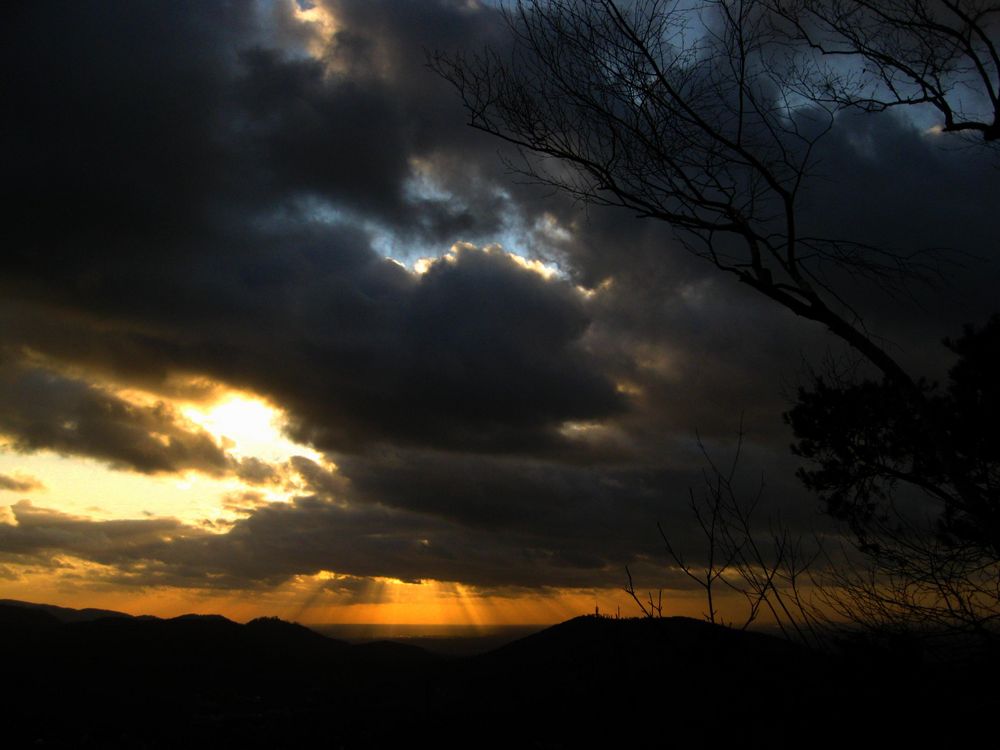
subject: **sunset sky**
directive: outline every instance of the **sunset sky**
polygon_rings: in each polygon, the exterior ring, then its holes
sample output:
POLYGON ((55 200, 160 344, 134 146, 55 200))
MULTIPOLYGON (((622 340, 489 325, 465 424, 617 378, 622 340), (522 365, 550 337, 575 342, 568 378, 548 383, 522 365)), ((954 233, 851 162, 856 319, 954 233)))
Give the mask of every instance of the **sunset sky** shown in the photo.
MULTIPOLYGON (((470 128, 456 92, 426 67, 427 52, 505 45, 505 28, 491 3, 474 0, 265 0, 26 3, 4 10, 3 259, 0 269, 0 597, 164 615, 214 611, 240 620, 271 614, 304 622, 506 624, 554 622, 595 609, 637 613, 622 590, 628 564, 642 587, 664 590, 665 611, 699 616, 704 606, 682 574, 667 565, 656 522, 696 559, 699 538, 687 508, 688 488, 701 486, 704 461, 697 440, 719 461, 731 455, 741 415, 746 434, 740 477, 748 489, 766 481, 763 507, 803 532, 830 528, 817 500, 798 485, 783 414, 813 365, 844 354, 842 343, 683 251, 667 226, 617 210, 585 206, 508 173, 502 143, 470 128)), ((936 379, 950 363, 939 341, 997 308, 996 161, 936 131, 932 114, 842 115, 820 146, 818 173, 805 191, 803 222, 895 248, 947 248, 942 279, 894 299, 858 282, 844 287, 871 330, 903 363, 936 379)))

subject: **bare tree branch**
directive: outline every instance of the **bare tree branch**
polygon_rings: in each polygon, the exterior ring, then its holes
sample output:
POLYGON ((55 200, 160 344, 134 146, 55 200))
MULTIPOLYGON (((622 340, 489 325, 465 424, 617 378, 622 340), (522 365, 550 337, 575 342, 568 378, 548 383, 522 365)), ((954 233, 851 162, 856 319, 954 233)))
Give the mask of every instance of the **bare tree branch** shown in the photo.
POLYGON ((462 96, 471 126, 513 144, 520 158, 515 167, 534 182, 553 187, 587 203, 631 209, 637 216, 665 221, 676 230, 686 248, 798 315, 823 324, 899 385, 910 387, 911 378, 869 334, 844 297, 823 280, 823 265, 840 268, 889 288, 898 282, 923 276, 926 269, 912 257, 845 240, 802 237, 796 206, 803 183, 815 166, 815 146, 833 126, 835 113, 848 104, 832 96, 803 100, 792 88, 796 55, 772 17, 776 11, 761 1, 708 0, 695 4, 680 0, 639 0, 626 4, 608 0, 520 0, 504 8, 512 42, 509 50, 486 49, 477 54, 433 55, 429 64, 462 96))
POLYGON ((939 112, 942 133, 972 133, 987 143, 1000 140, 1000 54, 998 50, 1000 4, 986 0, 771 0, 769 4, 779 22, 778 27, 791 39, 818 53, 824 61, 800 69, 807 74, 798 79, 803 93, 811 99, 876 112, 902 106, 925 105, 939 112), (847 68, 832 61, 839 58, 862 63, 847 68))

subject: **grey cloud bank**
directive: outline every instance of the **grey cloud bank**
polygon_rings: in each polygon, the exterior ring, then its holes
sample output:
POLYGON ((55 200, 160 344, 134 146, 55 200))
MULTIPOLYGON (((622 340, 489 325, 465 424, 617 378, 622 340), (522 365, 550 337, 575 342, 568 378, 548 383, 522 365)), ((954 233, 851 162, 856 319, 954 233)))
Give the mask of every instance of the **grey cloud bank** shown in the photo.
MULTIPOLYGON (((4 262, 0 277, 0 430, 20 452, 50 449, 145 473, 197 471, 272 482, 272 467, 234 461, 208 434, 180 424, 168 408, 134 408, 99 388, 101 380, 168 393, 177 374, 197 374, 266 396, 288 412, 290 436, 328 454, 340 467, 336 478, 302 459, 295 468, 309 489, 289 505, 254 506, 226 532, 214 535, 172 519, 94 522, 22 502, 13 507, 18 526, 0 526, 0 555, 41 565, 67 554, 118 567, 122 583, 251 588, 326 569, 352 575, 459 581, 482 586, 618 586, 626 562, 657 556, 656 520, 695 538, 686 510, 687 488, 700 482, 695 430, 723 453, 742 413, 749 431, 748 474, 768 473, 773 503, 806 527, 818 506, 794 481, 781 414, 806 362, 841 353, 823 331, 780 310, 682 251, 665 227, 612 210, 587 209, 506 175, 495 143, 468 129, 452 90, 424 67, 424 50, 505 43, 495 11, 459 2, 344 2, 329 3, 338 30, 328 39, 297 21, 285 3, 72 3, 53 12, 36 4, 4 10, 2 58, 11 80, 5 103, 4 262), (501 252, 481 249, 514 226, 537 227, 549 222, 567 230, 510 251, 556 261, 564 274, 547 279, 501 252), (382 256, 377 238, 388 234, 404 255, 474 243, 418 274, 382 256), (74 379, 47 369, 29 352, 84 374, 74 379)), ((996 170, 980 153, 954 149, 901 117, 843 117, 822 146, 817 177, 807 189, 806 223, 897 247, 947 247, 946 282, 911 289, 911 296, 889 301, 877 288, 848 284, 849 299, 902 359, 933 375, 947 367, 939 339, 993 311, 997 281, 995 230, 988 205, 996 170)))

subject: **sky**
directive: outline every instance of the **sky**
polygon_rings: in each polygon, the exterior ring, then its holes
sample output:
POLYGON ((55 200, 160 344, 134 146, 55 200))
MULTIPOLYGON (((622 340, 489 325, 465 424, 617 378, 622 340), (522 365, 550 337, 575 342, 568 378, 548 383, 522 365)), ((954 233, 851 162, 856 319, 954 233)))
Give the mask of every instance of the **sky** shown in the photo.
MULTIPOLYGON (((741 483, 766 483, 762 507, 803 533, 831 527, 818 500, 798 485, 784 413, 816 363, 846 354, 842 343, 685 251, 668 226, 621 210, 589 206, 509 173, 502 143, 471 128, 456 92, 426 65, 428 51, 502 49, 508 38, 494 6, 472 0, 243 0, 192 2, 26 3, 4 10, 3 251, 0 281, 0 597, 164 615, 213 611, 238 619, 272 614, 304 622, 506 624, 554 622, 600 608, 637 613, 622 589, 628 564, 642 587, 663 588, 666 612, 700 615, 700 593, 667 561, 656 523, 697 560, 700 538, 687 505, 690 489, 702 486, 705 456, 727 461, 742 423, 741 483)), ((939 379, 950 362, 940 340, 995 313, 998 276, 994 204, 996 158, 932 128, 933 112, 842 114, 819 146, 817 171, 803 192, 805 220, 885 247, 941 249, 943 276, 892 299, 877 287, 851 282, 844 291, 879 341, 911 370, 939 379)))

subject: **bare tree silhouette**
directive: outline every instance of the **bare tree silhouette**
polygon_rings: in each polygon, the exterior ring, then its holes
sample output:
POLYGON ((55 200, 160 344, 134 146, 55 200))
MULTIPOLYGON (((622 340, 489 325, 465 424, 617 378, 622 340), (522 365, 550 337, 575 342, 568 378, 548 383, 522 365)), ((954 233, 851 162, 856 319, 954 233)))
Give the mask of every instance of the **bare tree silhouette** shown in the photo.
POLYGON ((996 430, 1000 417, 1000 317, 994 317, 982 328, 967 327, 962 337, 945 343, 957 357, 944 387, 920 382, 913 391, 902 391, 882 381, 837 382, 834 374, 817 380, 811 391, 803 391, 787 417, 799 440, 795 450, 811 463, 799 472, 806 486, 818 493, 831 514, 846 521, 854 535, 854 546, 867 557, 867 568, 853 570, 842 565, 831 583, 841 594, 828 603, 850 620, 896 629, 917 625, 927 633, 973 635, 992 642, 1000 622, 1000 439, 996 430))
POLYGON ((818 64, 801 66, 803 91, 810 99, 875 112, 903 106, 924 105, 937 111, 941 132, 969 134, 988 143, 1000 139, 1000 51, 997 44, 1000 31, 1000 4, 989 0, 773 0, 768 4, 790 39, 800 42, 827 60, 818 64), (847 66, 830 61, 847 58, 847 66))
MULTIPOLYGON (((741 429, 732 463, 723 469, 705 452, 706 468, 702 493, 690 492, 690 509, 701 536, 692 549, 682 550, 661 525, 657 525, 669 564, 692 580, 704 593, 707 609, 703 617, 711 623, 744 629, 759 621, 775 627, 788 639, 814 648, 833 649, 840 638, 859 629, 879 639, 903 637, 922 643, 928 651, 951 656, 972 649, 994 651, 1000 636, 1000 558, 976 545, 942 538, 932 523, 921 522, 892 504, 864 526, 863 538, 833 533, 796 534, 778 517, 760 519, 758 508, 764 492, 763 481, 749 498, 742 498, 734 485, 743 437, 741 429), (743 602, 739 617, 726 621, 719 612, 720 592, 743 602)), ((663 592, 642 594, 637 589, 628 566, 626 590, 646 618, 663 616, 663 592)))
MULTIPOLYGON (((741 424, 733 457, 727 468, 720 467, 699 442, 706 465, 701 494, 689 489, 689 507, 701 535, 701 547, 690 557, 673 542, 661 524, 656 524, 669 561, 703 590, 707 607, 704 617, 709 622, 746 630, 765 613, 786 638, 811 646, 822 646, 822 629, 827 617, 817 609, 806 589, 813 583, 813 566, 823 550, 801 534, 795 534, 777 518, 769 518, 761 529, 756 511, 766 489, 762 479, 750 499, 741 498, 735 485, 745 435, 741 424), (725 594, 734 594, 744 603, 741 619, 724 621, 717 608, 719 588, 725 594)), ((636 590, 630 571, 626 568, 628 582, 625 588, 647 618, 662 616, 662 591, 655 604, 651 592, 644 600, 636 590)))
POLYGON ((814 150, 845 103, 831 96, 804 102, 795 85, 798 80, 794 53, 764 2, 638 0, 626 6, 610 0, 522 0, 505 10, 513 46, 506 52, 489 49, 477 54, 433 54, 430 65, 457 89, 465 105, 470 125, 515 145, 519 156, 508 164, 530 180, 562 190, 587 203, 628 208, 640 216, 670 223, 685 248, 800 316, 821 323, 855 349, 892 381, 909 386, 912 377, 866 331, 861 319, 829 281, 827 271, 833 267, 875 281, 886 292, 896 291, 906 279, 925 276, 934 269, 917 253, 892 252, 851 239, 811 236, 800 227, 798 201, 803 184, 815 165, 814 150))

